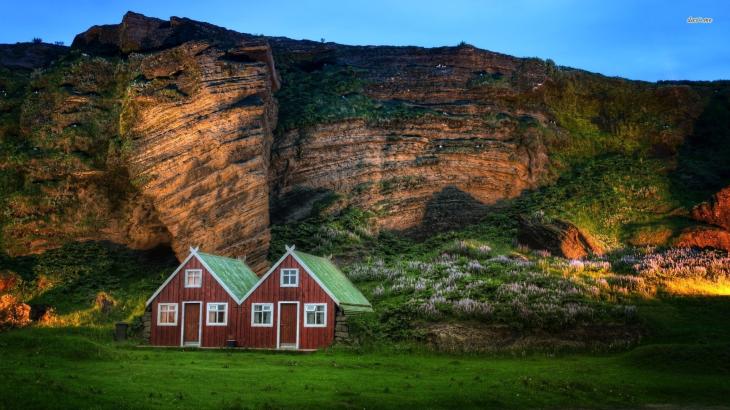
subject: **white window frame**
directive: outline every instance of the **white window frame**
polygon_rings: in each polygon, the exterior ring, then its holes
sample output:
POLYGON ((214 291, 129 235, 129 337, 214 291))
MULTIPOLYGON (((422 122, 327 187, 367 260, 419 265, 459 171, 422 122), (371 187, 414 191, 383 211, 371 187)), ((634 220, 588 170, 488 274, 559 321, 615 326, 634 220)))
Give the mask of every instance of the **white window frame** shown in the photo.
POLYGON ((251 308, 251 327, 273 327, 274 303, 252 303, 251 308), (270 323, 255 323, 256 307, 258 306, 269 306, 269 311, 263 310, 260 312, 270 312, 270 323))
POLYGON ((295 268, 282 268, 280 271, 280 287, 298 287, 299 283, 299 269, 295 268), (287 271, 293 271, 294 273, 295 282, 286 284, 284 282, 284 272, 287 271))
POLYGON ((304 327, 318 327, 320 328, 327 327, 327 303, 304 303, 304 327), (310 323, 308 321, 307 308, 314 306, 316 311, 316 306, 323 306, 324 310, 323 315, 324 315, 324 319, 322 324, 310 323))
POLYGON ((184 279, 184 287, 187 288, 201 288, 202 286, 203 276, 202 269, 187 269, 185 270, 184 279), (200 280, 198 285, 196 286, 188 286, 188 275, 192 273, 196 273, 200 275, 200 280))
POLYGON ((158 303, 157 308, 157 326, 178 326, 178 316, 179 314, 178 303, 158 303), (173 306, 174 308, 174 323, 162 323, 160 319, 162 315, 162 306, 168 307, 173 306))
MULTIPOLYGON (((228 326, 228 302, 208 302, 206 309, 206 326, 228 326), (224 319, 222 323, 210 322, 210 317, 209 315, 211 311, 211 306, 224 305, 225 307, 223 311, 224 313, 224 319)), ((217 309, 215 312, 219 312, 217 309)))

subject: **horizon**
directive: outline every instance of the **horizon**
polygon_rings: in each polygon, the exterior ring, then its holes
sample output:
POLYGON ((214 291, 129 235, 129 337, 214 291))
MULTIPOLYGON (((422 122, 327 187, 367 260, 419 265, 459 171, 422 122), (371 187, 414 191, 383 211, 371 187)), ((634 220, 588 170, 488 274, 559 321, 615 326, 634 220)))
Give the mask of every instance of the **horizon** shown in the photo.
POLYGON ((709 81, 730 79, 730 51, 724 44, 730 36, 730 27, 726 24, 730 9, 712 1, 662 3, 653 0, 637 5, 629 1, 607 4, 589 4, 568 0, 546 3, 530 0, 522 0, 507 6, 493 2, 457 1, 447 9, 409 1, 392 4, 382 1, 341 5, 331 2, 306 3, 282 1, 275 3, 250 2, 230 4, 224 1, 213 1, 204 7, 196 4, 163 1, 150 4, 138 0, 96 8, 92 2, 83 0, 66 1, 63 10, 54 10, 53 3, 45 0, 30 4, 12 4, 0 18, 0 43, 28 42, 37 37, 48 43, 61 41, 70 46, 74 36, 95 25, 118 24, 127 10, 166 20, 172 16, 185 17, 245 33, 346 44, 432 47, 453 46, 462 41, 484 50, 520 57, 535 57, 554 60, 556 64, 615 77, 647 81, 709 81), (687 22, 690 17, 711 18, 710 24, 687 22))

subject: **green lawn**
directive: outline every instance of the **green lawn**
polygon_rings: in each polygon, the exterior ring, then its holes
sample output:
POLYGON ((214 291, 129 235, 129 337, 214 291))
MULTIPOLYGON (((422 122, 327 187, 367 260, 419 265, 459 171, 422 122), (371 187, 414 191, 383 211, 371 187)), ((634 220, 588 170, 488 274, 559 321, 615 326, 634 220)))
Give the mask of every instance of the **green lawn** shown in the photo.
POLYGON ((730 405, 730 328, 725 320, 730 314, 730 299, 717 297, 658 300, 641 302, 638 307, 650 333, 639 347, 627 352, 554 354, 536 352, 495 355, 445 355, 407 347, 340 349, 309 354, 211 350, 187 351, 172 349, 137 348, 130 344, 113 344, 108 328, 30 328, 0 333, 0 408, 311 408, 334 407, 371 408, 526 408, 630 408, 650 405, 695 406, 730 405))

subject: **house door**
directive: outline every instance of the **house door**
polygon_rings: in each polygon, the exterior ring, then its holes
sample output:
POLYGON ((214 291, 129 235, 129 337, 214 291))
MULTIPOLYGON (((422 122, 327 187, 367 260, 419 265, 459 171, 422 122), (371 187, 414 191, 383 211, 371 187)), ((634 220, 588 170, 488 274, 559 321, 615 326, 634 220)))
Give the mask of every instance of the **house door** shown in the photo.
POLYGON ((183 345, 191 345, 200 346, 200 335, 201 303, 184 303, 184 315, 183 338, 183 345))
POLYGON ((297 334, 298 314, 297 310, 298 304, 294 303, 282 303, 280 306, 279 328, 280 340, 279 347, 284 348, 297 348, 297 334))

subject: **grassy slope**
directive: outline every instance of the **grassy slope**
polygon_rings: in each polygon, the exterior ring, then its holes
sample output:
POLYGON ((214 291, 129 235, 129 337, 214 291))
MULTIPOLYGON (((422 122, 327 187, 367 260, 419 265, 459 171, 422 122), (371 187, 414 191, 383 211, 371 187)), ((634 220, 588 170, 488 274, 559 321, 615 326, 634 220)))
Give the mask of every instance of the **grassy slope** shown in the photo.
POLYGON ((730 311, 730 300, 726 298, 669 300, 649 302, 644 310, 658 332, 643 346, 623 354, 603 355, 576 354, 558 355, 533 354, 509 356, 438 355, 417 350, 397 351, 327 351, 309 355, 250 352, 156 350, 136 349, 129 345, 115 345, 109 341, 109 331, 77 329, 24 329, 0 335, 3 359, 0 363, 0 408, 225 408, 418 407, 495 407, 499 408, 632 407, 649 404, 697 405, 727 405, 730 392, 730 332, 723 323, 730 311))
POLYGON ((145 301, 174 268, 177 263, 170 250, 160 249, 146 252, 134 251, 120 246, 102 242, 86 242, 82 243, 70 243, 58 249, 48 251, 40 255, 12 258, 0 254, 0 267, 16 273, 21 282, 12 290, 20 299, 32 305, 45 305, 53 308, 53 322, 58 325, 107 326, 116 320, 134 320, 142 314, 145 301), (104 312, 96 299, 101 297, 110 300, 113 306, 104 312))

